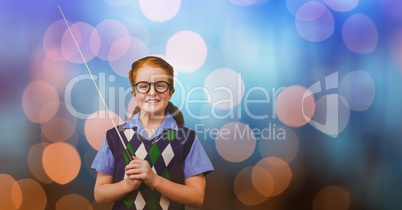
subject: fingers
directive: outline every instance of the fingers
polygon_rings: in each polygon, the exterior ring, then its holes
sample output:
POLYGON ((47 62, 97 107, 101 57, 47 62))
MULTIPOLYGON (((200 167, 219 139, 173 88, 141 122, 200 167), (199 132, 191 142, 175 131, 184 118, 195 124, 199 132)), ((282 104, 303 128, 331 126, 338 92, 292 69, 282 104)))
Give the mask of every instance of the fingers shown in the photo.
POLYGON ((129 179, 142 179, 146 178, 146 177, 150 170, 151 170, 147 161, 136 157, 133 157, 133 159, 125 168, 126 174, 129 179))
POLYGON ((142 169, 128 169, 130 170, 126 170, 126 172, 127 178, 132 179, 143 179, 143 175, 144 173, 140 170, 142 169))
POLYGON ((144 166, 145 166, 149 163, 146 161, 138 158, 135 158, 131 161, 130 161, 128 165, 127 164, 125 169, 127 170, 137 168, 144 166))

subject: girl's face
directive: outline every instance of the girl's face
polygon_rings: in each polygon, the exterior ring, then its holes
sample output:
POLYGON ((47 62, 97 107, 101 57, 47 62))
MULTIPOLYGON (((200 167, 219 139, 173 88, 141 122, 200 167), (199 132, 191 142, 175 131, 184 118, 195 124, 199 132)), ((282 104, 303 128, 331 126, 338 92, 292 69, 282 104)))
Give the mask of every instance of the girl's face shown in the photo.
MULTIPOLYGON (((140 93, 135 89, 132 93, 135 100, 136 100, 137 104, 141 110, 141 115, 147 114, 151 114, 151 116, 164 116, 164 111, 175 89, 168 89, 166 92, 162 93, 156 91, 155 88, 162 89, 164 83, 160 83, 163 85, 154 85, 155 83, 160 81, 169 82, 169 77, 165 70, 159 67, 154 67, 145 65, 138 70, 135 80, 135 84, 142 82, 152 83, 149 88, 149 91, 145 93, 140 93)), ((141 83, 136 88, 142 89, 146 88, 147 84, 145 83, 141 83)))

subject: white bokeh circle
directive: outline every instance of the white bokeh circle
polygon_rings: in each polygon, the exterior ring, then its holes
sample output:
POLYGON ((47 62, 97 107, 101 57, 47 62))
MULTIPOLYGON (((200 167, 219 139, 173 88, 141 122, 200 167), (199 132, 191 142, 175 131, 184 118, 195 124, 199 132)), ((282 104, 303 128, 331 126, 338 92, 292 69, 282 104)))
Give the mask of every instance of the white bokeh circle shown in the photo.
POLYGON ((140 0, 139 2, 140 8, 143 14, 150 20, 156 22, 165 22, 176 16, 180 8, 181 4, 181 0, 140 0))
POLYGON ((198 70, 205 62, 207 55, 207 47, 203 37, 196 33, 192 31, 180 31, 173 35, 169 40, 166 46, 166 56, 168 61, 174 66, 177 71, 184 72, 192 72, 198 70))
POLYGON ((212 106, 221 109, 230 109, 236 106, 241 102, 244 95, 245 90, 245 86, 241 74, 231 69, 227 68, 223 68, 212 71, 205 80, 204 85, 208 94, 211 98, 210 102, 212 106))

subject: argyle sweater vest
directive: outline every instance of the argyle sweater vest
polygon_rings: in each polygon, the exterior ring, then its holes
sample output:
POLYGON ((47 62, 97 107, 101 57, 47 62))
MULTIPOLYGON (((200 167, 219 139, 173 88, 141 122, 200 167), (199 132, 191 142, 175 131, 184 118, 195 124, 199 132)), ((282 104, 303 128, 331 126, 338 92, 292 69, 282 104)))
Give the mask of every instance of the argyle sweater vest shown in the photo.
MULTIPOLYGON (((119 129, 120 134, 128 149, 131 155, 148 161, 149 165, 155 173, 175 183, 184 184, 184 161, 195 139, 195 132, 185 127, 179 127, 177 131, 172 129, 164 130, 162 134, 151 140, 146 140, 137 133, 135 128, 124 129, 120 124, 119 129)), ((142 183, 137 190, 130 193, 120 200, 116 201, 113 207, 114 210, 141 209, 147 209, 151 210, 158 209, 184 209, 184 206, 173 201, 167 198, 157 191, 149 187, 142 183)), ((125 178, 125 167, 129 162, 129 158, 124 151, 121 141, 115 129, 109 129, 106 134, 108 143, 115 160, 114 182, 119 182, 125 178)))

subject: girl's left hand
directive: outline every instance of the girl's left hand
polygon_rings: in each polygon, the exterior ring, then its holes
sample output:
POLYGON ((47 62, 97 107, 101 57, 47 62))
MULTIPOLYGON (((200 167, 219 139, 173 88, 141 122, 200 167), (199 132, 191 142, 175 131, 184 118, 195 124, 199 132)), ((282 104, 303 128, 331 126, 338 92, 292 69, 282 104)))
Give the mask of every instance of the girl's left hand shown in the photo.
POLYGON ((149 164, 148 161, 141 159, 137 157, 133 157, 133 160, 125 167, 127 177, 131 179, 141 179, 147 185, 151 187, 155 181, 157 179, 158 175, 154 173, 149 164))

